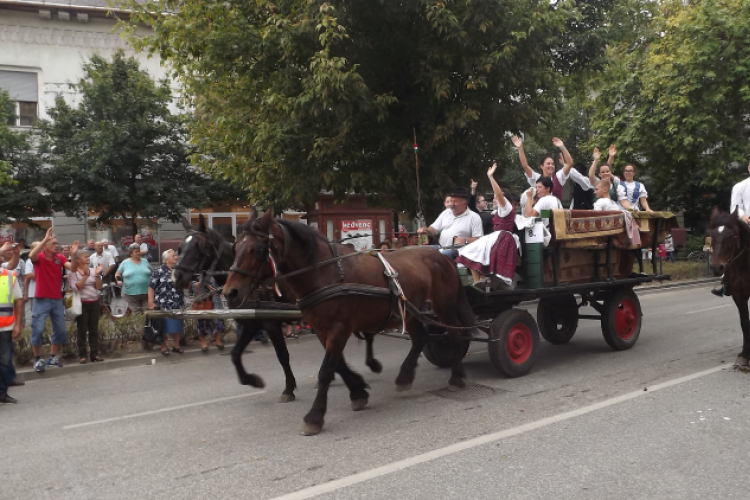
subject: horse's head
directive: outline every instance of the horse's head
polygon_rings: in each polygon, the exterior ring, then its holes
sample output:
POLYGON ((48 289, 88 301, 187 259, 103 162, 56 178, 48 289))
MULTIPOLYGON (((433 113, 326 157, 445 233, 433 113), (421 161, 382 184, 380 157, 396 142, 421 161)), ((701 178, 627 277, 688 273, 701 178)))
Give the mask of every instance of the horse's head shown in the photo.
POLYGON ((273 272, 271 260, 272 253, 277 262, 281 262, 284 255, 284 249, 287 243, 284 239, 288 236, 274 219, 272 209, 267 210, 262 217, 257 218, 257 212, 254 207, 248 221, 243 227, 243 232, 235 245, 235 259, 224 287, 224 294, 232 308, 240 308, 242 303, 263 281, 271 276, 273 272))
POLYGON ((182 289, 189 288, 194 275, 209 269, 218 256, 216 243, 211 240, 203 214, 199 214, 199 225, 195 228, 183 216, 182 225, 188 233, 177 249, 178 260, 173 269, 173 279, 176 289, 182 289))
POLYGON ((712 254, 711 267, 715 276, 720 276, 724 271, 725 267, 732 257, 740 247, 741 230, 740 223, 736 210, 731 214, 725 212, 721 212, 715 208, 711 216, 711 220, 708 233, 711 239, 712 254))

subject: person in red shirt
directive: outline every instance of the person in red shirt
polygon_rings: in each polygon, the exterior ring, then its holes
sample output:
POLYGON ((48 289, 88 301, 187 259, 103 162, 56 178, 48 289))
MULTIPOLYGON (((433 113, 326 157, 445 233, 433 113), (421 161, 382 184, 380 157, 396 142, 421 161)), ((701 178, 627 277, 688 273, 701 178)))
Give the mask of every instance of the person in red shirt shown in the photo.
MULTIPOLYGON (((67 341, 62 292, 62 284, 63 268, 75 272, 78 265, 74 256, 70 263, 64 255, 58 252, 58 244, 53 228, 49 228, 42 242, 31 251, 28 257, 33 264, 36 283, 35 298, 32 311, 32 333, 31 340, 33 356, 33 369, 38 372, 43 372, 47 366, 63 367, 57 355, 62 345, 67 341), (41 349, 45 324, 48 316, 51 322, 53 331, 49 358, 46 363, 41 359, 41 349)), ((71 255, 75 256, 80 244, 76 240, 71 247, 71 255)))

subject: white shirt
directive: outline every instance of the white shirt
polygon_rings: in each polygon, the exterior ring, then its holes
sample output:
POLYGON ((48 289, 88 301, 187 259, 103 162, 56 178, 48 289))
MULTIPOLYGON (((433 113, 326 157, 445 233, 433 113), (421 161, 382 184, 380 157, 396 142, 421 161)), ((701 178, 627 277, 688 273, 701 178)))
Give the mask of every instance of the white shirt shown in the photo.
MULTIPOLYGON (((541 210, 562 209, 562 205, 559 199, 553 195, 549 194, 539 199, 533 207, 537 214, 541 214, 541 210)), ((549 227, 549 219, 544 217, 543 222, 545 227, 549 227)))
POLYGON ((109 245, 108 243, 108 245, 105 249, 105 251, 109 252, 112 256, 114 258, 115 258, 119 256, 119 252, 118 251, 114 245, 109 245))
MULTIPOLYGON (((34 278, 29 280, 28 285, 27 296, 31 299, 35 297, 35 292, 36 282, 34 278)), ((25 270, 25 275, 33 274, 34 272, 33 262, 29 258, 26 261, 24 272, 25 270)))
MULTIPOLYGON (((570 175, 566 175, 563 169, 558 170, 555 174, 560 185, 564 186, 570 175)), ((537 172, 532 171, 532 176, 530 177, 526 176, 527 181, 531 187, 535 187, 537 182, 542 176, 537 172)), ((571 172, 576 169, 571 168, 571 172)))
POLYGON ((629 182, 621 181, 619 186, 623 186, 626 196, 627 201, 631 204, 634 210, 641 210, 640 199, 643 198, 648 198, 648 194, 645 186, 642 182, 638 181, 629 182), (638 199, 634 199, 636 182, 639 182, 638 199))
POLYGON ((113 257, 108 251, 103 251, 100 257, 96 252, 90 256, 90 269, 96 269, 101 263, 103 266, 102 272, 105 272, 111 266, 116 265, 113 257))
POLYGON ((621 211, 622 207, 616 202, 609 198, 600 198, 595 201, 593 209, 596 211, 621 211))
POLYGON ((733 187, 731 197, 731 205, 730 212, 733 213, 735 209, 738 209, 738 217, 742 217, 744 215, 750 215, 750 177, 738 183, 733 187))
POLYGON ((496 207, 492 210, 492 214, 497 216, 501 218, 506 216, 512 212, 513 208, 512 204, 505 198, 505 205, 496 207))
POLYGON ((480 216, 467 208, 463 214, 455 216, 452 210, 448 209, 444 210, 431 226, 439 235, 439 242, 442 247, 448 247, 453 245, 454 237, 456 236, 464 238, 478 238, 483 236, 482 222, 480 216))

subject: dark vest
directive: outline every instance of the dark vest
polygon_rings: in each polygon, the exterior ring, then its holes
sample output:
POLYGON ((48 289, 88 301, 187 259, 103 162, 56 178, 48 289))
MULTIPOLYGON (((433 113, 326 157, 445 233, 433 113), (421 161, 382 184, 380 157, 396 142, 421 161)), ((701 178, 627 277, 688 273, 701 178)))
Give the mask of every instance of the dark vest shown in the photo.
POLYGON ((498 231, 502 230, 512 232, 514 228, 516 212, 512 210, 509 214, 503 217, 499 217, 496 213, 492 216, 493 231, 498 231))

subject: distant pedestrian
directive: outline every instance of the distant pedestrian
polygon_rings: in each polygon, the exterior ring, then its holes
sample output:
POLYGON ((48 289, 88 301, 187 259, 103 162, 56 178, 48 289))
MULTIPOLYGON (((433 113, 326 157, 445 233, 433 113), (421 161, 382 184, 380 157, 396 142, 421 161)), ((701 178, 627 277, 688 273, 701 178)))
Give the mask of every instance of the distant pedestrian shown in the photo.
POLYGON ((128 248, 128 258, 123 260, 115 274, 117 284, 122 287, 122 294, 128 302, 128 306, 132 313, 142 313, 148 306, 148 293, 149 279, 151 278, 152 268, 146 259, 141 257, 141 249, 139 243, 133 243, 128 248))
POLYGON ((85 364, 87 360, 87 333, 90 351, 88 359, 94 362, 104 361, 99 355, 99 344, 98 325, 101 314, 101 310, 99 290, 101 290, 103 285, 101 275, 103 267, 101 263, 95 270, 89 267, 90 256, 87 249, 77 251, 76 257, 78 265, 76 272, 70 272, 67 277, 68 288, 77 290, 80 295, 82 306, 82 313, 76 318, 77 328, 77 343, 80 364, 85 364))
MULTIPOLYGON (((47 366, 63 367, 58 355, 61 346, 67 342, 67 336, 62 295, 62 284, 63 270, 76 270, 77 264, 76 260, 69 262, 64 255, 58 252, 59 246, 53 228, 48 228, 44 238, 29 254, 29 260, 33 262, 36 285, 34 302, 32 314, 32 331, 31 340, 33 356, 32 366, 36 372, 43 372, 47 366), (47 318, 52 322, 52 334, 50 356, 45 364, 41 359, 41 350, 45 325, 47 318)), ((78 240, 71 247, 71 251, 75 254, 78 250, 78 240)))
POLYGON ((13 341, 19 338, 22 330, 21 317, 23 310, 23 298, 18 279, 16 278, 15 273, 6 269, 0 269, 0 404, 14 404, 19 402, 8 394, 8 387, 14 381, 9 379, 8 375, 13 367, 12 362, 12 355, 13 341))
MULTIPOLYGON (((167 250, 162 253, 162 265, 154 270, 148 282, 148 310, 181 310, 184 305, 184 298, 182 292, 176 289, 172 277, 172 271, 177 260, 177 254, 172 250, 167 250)), ((180 337, 183 332, 184 324, 182 319, 166 318, 161 321, 161 328, 164 335, 160 353, 167 357, 170 353, 167 347, 166 335, 171 334, 173 339, 173 346, 171 352, 182 354, 184 350, 180 347, 180 337)))

